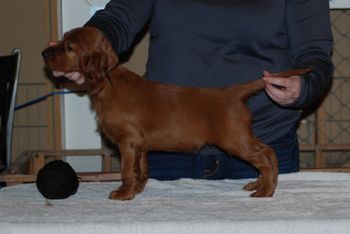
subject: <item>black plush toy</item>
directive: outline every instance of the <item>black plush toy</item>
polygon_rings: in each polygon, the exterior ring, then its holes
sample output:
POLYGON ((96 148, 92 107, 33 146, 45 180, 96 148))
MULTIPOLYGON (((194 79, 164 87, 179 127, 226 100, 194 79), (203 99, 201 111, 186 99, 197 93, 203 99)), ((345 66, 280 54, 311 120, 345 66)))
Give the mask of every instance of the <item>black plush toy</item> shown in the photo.
POLYGON ((64 199, 76 193, 79 185, 79 179, 77 175, 73 169, 68 163, 61 160, 56 160, 48 163, 38 172, 36 183, 37 187, 39 191, 45 198, 50 199, 64 199))

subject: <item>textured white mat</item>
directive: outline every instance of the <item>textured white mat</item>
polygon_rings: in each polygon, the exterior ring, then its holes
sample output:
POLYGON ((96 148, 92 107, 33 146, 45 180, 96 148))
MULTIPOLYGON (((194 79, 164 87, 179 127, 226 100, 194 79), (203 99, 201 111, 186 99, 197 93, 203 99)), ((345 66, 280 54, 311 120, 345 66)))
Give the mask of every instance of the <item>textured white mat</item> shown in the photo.
POLYGON ((61 233, 68 234, 128 233, 126 234, 141 233, 160 234, 175 233, 203 234, 208 233, 232 234, 247 233, 280 233, 284 234, 293 233, 318 234, 341 233, 350 233, 350 174, 336 173, 298 173, 280 176, 277 190, 273 198, 250 198, 248 193, 241 189, 249 180, 234 180, 212 181, 185 179, 162 182, 154 180, 150 180, 144 192, 131 201, 124 202, 112 201, 107 198, 109 192, 120 183, 82 183, 76 195, 64 200, 51 201, 52 207, 46 206, 44 199, 37 190, 34 184, 21 185, 0 189, 0 233, 51 234, 61 233))

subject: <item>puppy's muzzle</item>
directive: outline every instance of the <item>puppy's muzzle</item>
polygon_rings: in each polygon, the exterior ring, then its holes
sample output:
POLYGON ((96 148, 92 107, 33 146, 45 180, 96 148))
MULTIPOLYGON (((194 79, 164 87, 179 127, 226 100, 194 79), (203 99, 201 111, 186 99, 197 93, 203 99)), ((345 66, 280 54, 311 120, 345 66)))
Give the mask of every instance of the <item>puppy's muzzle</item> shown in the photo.
POLYGON ((54 56, 55 52, 54 54, 54 49, 51 47, 49 47, 42 51, 42 56, 44 59, 45 60, 50 58, 54 56))

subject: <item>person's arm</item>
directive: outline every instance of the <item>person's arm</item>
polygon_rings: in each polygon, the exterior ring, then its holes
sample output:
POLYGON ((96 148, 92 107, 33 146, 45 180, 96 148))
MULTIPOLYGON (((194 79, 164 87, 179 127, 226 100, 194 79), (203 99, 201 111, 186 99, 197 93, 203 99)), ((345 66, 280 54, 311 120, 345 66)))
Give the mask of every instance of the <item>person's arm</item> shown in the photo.
POLYGON ((106 5, 105 9, 96 12, 92 18, 84 26, 90 26, 95 27, 102 31, 108 40, 111 44, 114 50, 118 53, 124 52, 128 50, 132 43, 136 34, 143 28, 149 19, 152 13, 153 4, 154 0, 112 0, 106 5))
POLYGON ((314 70, 306 75, 287 78, 271 77, 268 72, 264 72, 264 79, 266 83, 265 89, 269 96, 278 104, 288 107, 301 109, 312 103, 325 94, 331 84, 333 73, 333 64, 330 55, 333 44, 329 13, 329 5, 328 0, 287 0, 287 7, 286 11, 287 15, 286 21, 287 31, 289 39, 290 55, 293 69, 312 67, 314 70), (282 89, 277 87, 284 87, 282 89))
POLYGON ((333 39, 331 29, 329 6, 329 0, 287 0, 287 27, 289 36, 290 52, 290 58, 293 64, 293 68, 299 68, 312 67, 314 70, 307 74, 301 77, 301 90, 300 95, 296 101, 290 105, 290 107, 297 108, 303 108, 312 103, 324 95, 331 85, 333 73, 333 64, 330 56, 333 45, 333 39))

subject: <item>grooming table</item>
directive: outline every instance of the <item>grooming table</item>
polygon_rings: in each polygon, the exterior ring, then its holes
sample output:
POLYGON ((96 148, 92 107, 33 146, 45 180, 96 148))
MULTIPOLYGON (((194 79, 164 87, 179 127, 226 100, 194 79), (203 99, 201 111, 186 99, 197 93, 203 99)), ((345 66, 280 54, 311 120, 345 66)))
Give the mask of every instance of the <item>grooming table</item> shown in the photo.
POLYGON ((350 233, 350 173, 301 172, 299 173, 279 176, 279 182, 274 198, 250 198, 248 192, 240 190, 249 180, 228 180, 216 181, 185 179, 170 181, 159 181, 150 179, 144 192, 131 201, 112 201, 107 198, 110 191, 121 183, 119 182, 99 182, 81 183, 77 194, 64 200, 56 200, 50 201, 51 205, 46 204, 45 200, 37 190, 35 184, 23 184, 7 187, 0 190, 0 232, 8 234, 14 233, 33 234, 47 233, 54 234, 59 233, 63 234, 72 233, 76 234, 121 233, 147 233, 151 234, 184 233, 193 234, 218 233, 222 234, 243 233, 264 233, 268 234, 277 233, 302 233, 309 234, 350 233))

